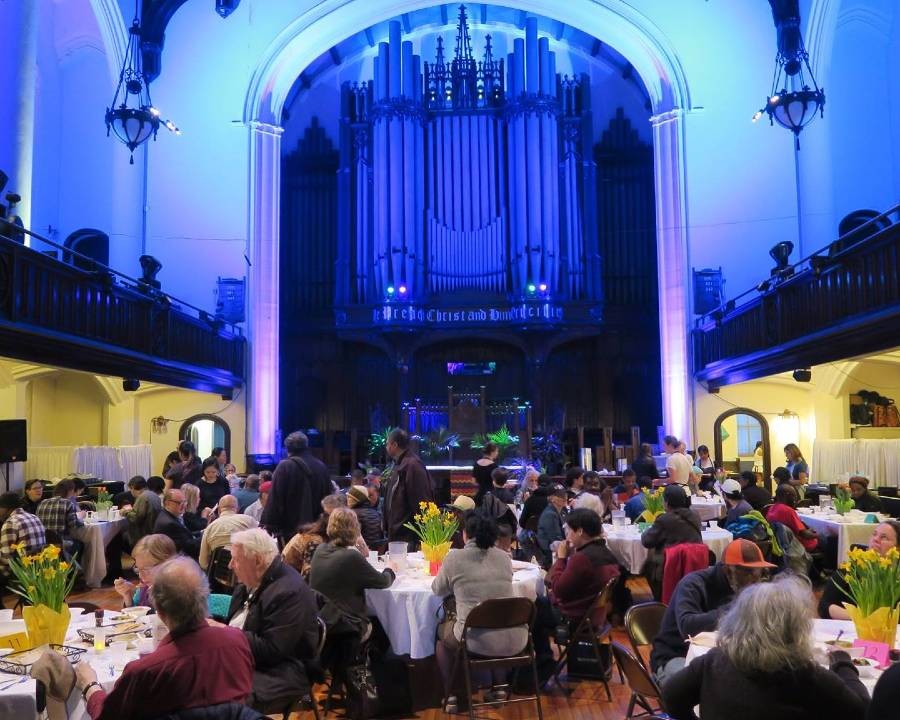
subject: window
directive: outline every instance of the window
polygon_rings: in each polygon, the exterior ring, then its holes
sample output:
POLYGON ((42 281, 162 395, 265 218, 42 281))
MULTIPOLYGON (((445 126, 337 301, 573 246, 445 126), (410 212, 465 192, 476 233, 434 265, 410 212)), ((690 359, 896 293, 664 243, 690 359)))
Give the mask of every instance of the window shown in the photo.
POLYGON ((748 457, 753 455, 757 442, 762 441, 762 433, 760 424, 757 419, 747 415, 741 414, 736 414, 737 434, 737 452, 740 457, 748 457))

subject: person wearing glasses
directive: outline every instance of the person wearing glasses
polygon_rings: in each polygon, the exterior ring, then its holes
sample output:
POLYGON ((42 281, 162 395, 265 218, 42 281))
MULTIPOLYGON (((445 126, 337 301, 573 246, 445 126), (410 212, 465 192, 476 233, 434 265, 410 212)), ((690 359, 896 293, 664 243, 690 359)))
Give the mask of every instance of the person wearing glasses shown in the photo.
POLYGON ((152 605, 150 590, 152 586, 157 568, 178 554, 173 540, 165 534, 151 534, 143 537, 136 543, 132 551, 132 555, 134 559, 134 571, 140 581, 136 584, 119 577, 114 582, 114 590, 123 598, 123 607, 152 605))
POLYGON ((160 533, 166 535, 172 539, 178 551, 195 559, 199 556, 200 539, 194 535, 186 525, 183 518, 187 505, 184 493, 179 489, 168 489, 164 495, 162 509, 157 517, 154 527, 154 533, 160 533))

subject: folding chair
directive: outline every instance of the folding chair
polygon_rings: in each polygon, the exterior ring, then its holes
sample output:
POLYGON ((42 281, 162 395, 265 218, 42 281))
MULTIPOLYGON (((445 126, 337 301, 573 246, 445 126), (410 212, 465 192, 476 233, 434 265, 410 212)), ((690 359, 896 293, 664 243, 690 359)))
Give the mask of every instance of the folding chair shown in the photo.
POLYGON ((231 594, 236 584, 234 573, 230 568, 231 555, 230 546, 224 546, 215 549, 210 560, 207 572, 211 592, 220 592, 231 594))
POLYGON ((637 658, 622 644, 612 641, 611 648, 614 657, 619 667, 624 673, 628 685, 632 692, 625 720, 632 720, 636 704, 646 711, 639 716, 654 716, 663 711, 661 691, 653 676, 649 673, 637 658), (657 708, 652 708, 651 701, 655 701, 657 708))
POLYGON ((648 602, 635 605, 628 609, 625 615, 624 622, 631 646, 637 659, 649 673, 650 668, 642 653, 641 648, 651 646, 654 638, 658 635, 667 606, 666 604, 659 602, 648 602))
MULTIPOLYGON (((460 642, 459 650, 454 660, 451 678, 455 679, 457 670, 461 659, 463 666, 465 683, 468 702, 468 712, 470 720, 475 720, 474 708, 515 702, 536 701, 539 720, 543 720, 539 681, 537 676, 536 659, 530 629, 533 624, 536 613, 534 603, 526 598, 515 597, 485 600, 472 609, 467 616, 460 642), (508 694, 506 699, 473 703, 471 670, 484 669, 522 667, 530 666, 535 688, 534 694, 511 699, 508 694), (528 629, 526 645, 520 653, 505 657, 482 656, 469 651, 467 639, 470 630, 494 630, 511 629, 524 626, 528 629)), ((442 703, 446 707, 447 696, 442 703)))
MULTIPOLYGON (((554 638, 561 649, 559 659, 552 675, 543 685, 547 686, 552 679, 560 686, 559 676, 564 666, 566 666, 571 649, 578 643, 583 641, 591 644, 598 667, 602 667, 603 661, 601 647, 608 641, 611 630, 611 624, 606 622, 600 627, 595 627, 594 618, 605 612, 610 605, 615 588, 621 576, 617 576, 608 581, 605 587, 601 590, 566 638, 558 636, 554 638)), ((609 702, 612 699, 608 681, 612 673, 612 664, 610 659, 610 666, 605 677, 601 677, 609 702)), ((578 677, 577 674, 569 672, 567 676, 578 677)), ((585 676, 594 680, 594 676, 585 676)))
MULTIPOLYGON (((301 712, 307 709, 312 711, 316 720, 321 718, 317 701, 313 695, 312 688, 315 684, 324 682, 324 675, 319 667, 318 662, 325 644, 327 633, 325 621, 317 615, 318 633, 318 640, 314 660, 304 660, 304 664, 307 669, 307 675, 310 682, 310 691, 306 693, 295 701, 286 705, 280 702, 272 703, 259 711, 267 715, 282 713, 282 720, 289 720, 290 715, 294 712, 301 712)), ((327 706, 324 711, 327 717, 327 706)))

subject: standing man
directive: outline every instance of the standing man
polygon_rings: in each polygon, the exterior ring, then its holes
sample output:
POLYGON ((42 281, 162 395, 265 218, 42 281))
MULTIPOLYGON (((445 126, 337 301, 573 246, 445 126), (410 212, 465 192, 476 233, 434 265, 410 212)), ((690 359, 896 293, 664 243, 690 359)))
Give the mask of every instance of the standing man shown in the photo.
POLYGON ((664 449, 668 456, 666 466, 668 477, 665 484, 671 484, 676 483, 680 485, 687 486, 691 477, 691 471, 693 464, 690 458, 683 452, 679 451, 679 447, 683 445, 676 437, 669 435, 664 438, 664 449))
POLYGON ((396 428, 390 432, 386 445, 386 451, 395 463, 392 478, 385 492, 385 518, 389 540, 404 540, 413 545, 417 545, 418 541, 414 533, 403 525, 407 522, 411 523, 414 517, 419 511, 419 502, 434 502, 434 489, 430 476, 422 461, 409 447, 409 434, 401 428, 396 428))
POLYGON ((332 492, 329 472, 326 466, 310 452, 308 437, 303 432, 297 431, 288 435, 284 443, 289 456, 280 462, 274 472, 271 492, 262 514, 261 525, 286 542, 295 534, 300 526, 312 522, 320 515, 321 500, 332 492))

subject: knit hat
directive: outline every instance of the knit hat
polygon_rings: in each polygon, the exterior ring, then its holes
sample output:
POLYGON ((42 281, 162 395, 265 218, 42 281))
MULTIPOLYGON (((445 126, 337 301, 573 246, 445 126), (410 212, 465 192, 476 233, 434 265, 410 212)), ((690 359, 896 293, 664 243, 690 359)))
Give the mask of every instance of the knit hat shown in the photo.
POLYGON ((368 493, 366 488, 358 485, 353 485, 347 491, 347 504, 350 509, 362 503, 368 502, 368 493))
POLYGON ((760 549, 756 544, 749 540, 743 538, 734 540, 726 547, 722 559, 723 565, 751 568, 775 568, 776 565, 766 562, 760 549))

